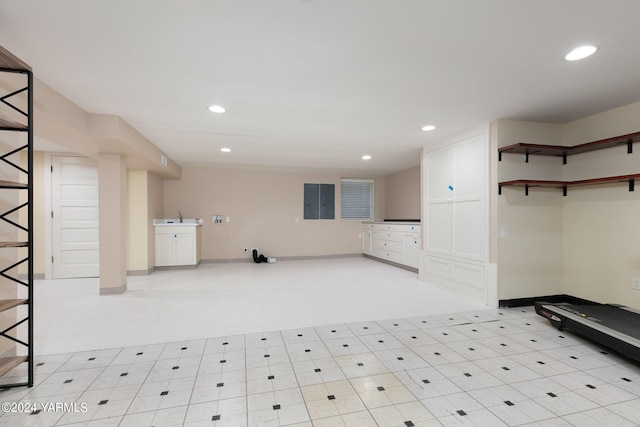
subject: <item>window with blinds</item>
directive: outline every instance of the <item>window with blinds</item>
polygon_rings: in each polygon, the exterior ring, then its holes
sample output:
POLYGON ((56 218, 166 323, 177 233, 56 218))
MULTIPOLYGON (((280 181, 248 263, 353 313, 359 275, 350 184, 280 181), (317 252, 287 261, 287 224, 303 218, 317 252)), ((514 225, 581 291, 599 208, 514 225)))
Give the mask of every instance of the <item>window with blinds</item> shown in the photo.
POLYGON ((341 179, 341 218, 346 219, 373 220, 373 179, 341 179))

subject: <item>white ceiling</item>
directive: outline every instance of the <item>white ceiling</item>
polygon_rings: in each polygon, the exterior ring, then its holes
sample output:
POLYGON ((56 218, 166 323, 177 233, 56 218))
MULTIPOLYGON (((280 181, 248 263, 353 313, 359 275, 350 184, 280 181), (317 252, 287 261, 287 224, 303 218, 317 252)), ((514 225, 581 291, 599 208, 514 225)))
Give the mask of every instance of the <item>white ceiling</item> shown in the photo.
POLYGON ((0 44, 31 65, 37 77, 89 112, 120 115, 180 165, 226 164, 329 169, 356 176, 385 174, 418 165, 420 149, 464 129, 499 118, 562 123, 640 100, 640 36, 638 30, 640 1, 630 0, 203 0, 4 0, 0 1, 0 44), (565 62, 563 57, 571 48, 588 42, 601 48, 593 57, 577 62, 565 62), (207 111, 209 104, 223 104, 228 112, 220 116, 207 111), (438 127, 428 134, 419 129, 427 123, 438 127), (220 153, 220 147, 231 147, 232 153, 220 153), (366 153, 374 157, 366 162, 359 158, 366 153))

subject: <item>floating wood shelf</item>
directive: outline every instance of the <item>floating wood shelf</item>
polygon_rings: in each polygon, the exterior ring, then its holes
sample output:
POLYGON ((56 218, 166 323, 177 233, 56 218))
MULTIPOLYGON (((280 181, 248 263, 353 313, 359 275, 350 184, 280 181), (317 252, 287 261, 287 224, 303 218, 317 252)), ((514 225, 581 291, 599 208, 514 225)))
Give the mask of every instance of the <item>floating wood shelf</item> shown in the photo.
POLYGON ((0 242, 0 248, 13 248, 28 247, 28 242, 0 242))
POLYGON ((28 126, 8 119, 1 117, 0 118, 0 130, 21 131, 26 131, 28 130, 28 126))
POLYGON ((6 357, 0 358, 0 377, 9 372, 16 367, 28 360, 28 356, 16 356, 12 357, 6 357))
POLYGON ((0 180, 0 188, 11 189, 28 189, 28 185, 24 183, 15 182, 3 180, 0 180))
POLYGON ((7 71, 31 71, 31 67, 18 58, 10 52, 1 46, 0 47, 0 69, 3 69, 7 71))
POLYGON ((629 186, 629 191, 634 191, 635 180, 640 178, 640 174, 634 174, 630 175, 624 175, 598 178, 572 181, 542 180, 528 180, 524 179, 499 182, 499 195, 503 186, 525 187, 525 195, 528 195, 528 189, 532 187, 555 188, 563 189, 563 195, 566 196, 567 192, 567 188, 572 187, 584 186, 620 182, 627 182, 629 186))
POLYGON ((3 312, 10 309, 26 303, 29 300, 25 299, 2 299, 4 300, 0 300, 0 312, 3 312))
POLYGON ((502 153, 524 154, 527 163, 530 155, 555 156, 563 158, 563 164, 567 164, 567 157, 571 155, 583 153, 619 146, 626 146, 629 154, 633 152, 633 144, 640 141, 640 132, 636 132, 611 138, 596 141, 573 146, 565 146, 537 144, 519 143, 503 147, 498 149, 500 162, 502 159, 502 153))

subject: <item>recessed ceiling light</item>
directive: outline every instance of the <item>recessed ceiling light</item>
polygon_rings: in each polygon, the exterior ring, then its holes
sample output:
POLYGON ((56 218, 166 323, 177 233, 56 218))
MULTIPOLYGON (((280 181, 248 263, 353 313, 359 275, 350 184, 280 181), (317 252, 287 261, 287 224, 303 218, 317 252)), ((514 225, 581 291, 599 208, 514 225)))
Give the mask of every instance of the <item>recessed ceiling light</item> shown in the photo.
POLYGON ((369 155, 363 155, 362 158, 362 160, 370 160, 372 157, 369 155))
POLYGON ((210 112, 217 113, 223 113, 227 110, 225 108, 219 105, 212 105, 208 108, 210 112))
POLYGON ((226 147, 224 147, 220 149, 220 151, 226 153, 231 152, 231 149, 226 147))
POLYGON ((421 128, 422 131, 431 131, 435 129, 436 127, 433 125, 426 125, 421 128))
POLYGON ((580 60, 592 55, 597 51, 597 47, 589 45, 584 45, 575 48, 565 56, 565 60, 570 61, 580 60))

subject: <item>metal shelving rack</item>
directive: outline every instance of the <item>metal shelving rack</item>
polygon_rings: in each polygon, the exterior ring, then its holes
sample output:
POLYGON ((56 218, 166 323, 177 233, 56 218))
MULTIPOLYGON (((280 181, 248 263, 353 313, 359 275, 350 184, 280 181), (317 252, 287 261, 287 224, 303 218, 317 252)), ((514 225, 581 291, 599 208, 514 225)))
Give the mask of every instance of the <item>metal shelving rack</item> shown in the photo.
POLYGON ((0 275, 3 280, 2 286, 13 284, 16 288, 27 287, 27 298, 0 299, 0 312, 12 310, 23 305, 27 306, 25 317, 19 309, 15 315, 15 322, 9 325, 0 325, 0 339, 15 341, 18 356, 0 357, 0 380, 6 376, 12 380, 7 384, 0 383, 0 388, 20 386, 33 386, 34 376, 33 319, 33 167, 33 75, 31 68, 0 45, 0 74, 11 73, 20 77, 19 89, 0 94, 0 133, 10 132, 27 133, 26 144, 0 155, 0 160, 9 166, 9 170, 18 171, 18 175, 26 176, 26 182, 0 180, 0 189, 27 191, 27 197, 25 202, 18 201, 17 205, 0 214, 0 220, 8 224, 20 234, 26 234, 26 241, 12 241, 0 242, 0 252, 9 248, 27 248, 26 258, 19 255, 13 264, 0 266, 0 275), (8 374, 23 364, 27 365, 27 374, 17 376, 8 374), (19 156, 27 153, 27 166, 21 166, 21 161, 12 161, 10 156, 19 156), (18 330, 20 326, 27 329, 26 340, 18 330), (27 266, 27 276, 15 272, 27 266), (15 215, 20 215, 27 211, 26 225, 23 216, 16 220, 15 215), (18 118, 8 117, 5 112, 18 118))

